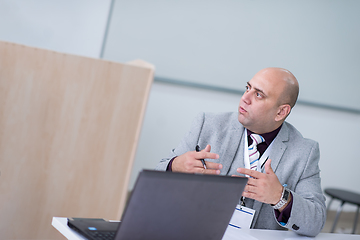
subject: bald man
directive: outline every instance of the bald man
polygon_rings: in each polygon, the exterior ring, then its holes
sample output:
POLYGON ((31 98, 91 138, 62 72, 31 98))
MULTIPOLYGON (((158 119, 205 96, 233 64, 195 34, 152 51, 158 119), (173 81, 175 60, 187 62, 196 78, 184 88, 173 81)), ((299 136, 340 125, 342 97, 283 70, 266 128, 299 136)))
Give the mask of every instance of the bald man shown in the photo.
POLYGON ((326 218, 325 198, 320 185, 320 170, 318 164, 320 155, 318 143, 312 140, 304 138, 292 125, 285 121, 297 101, 299 86, 297 80, 290 71, 280 68, 267 68, 258 72, 246 85, 246 90, 241 98, 237 113, 202 113, 197 116, 189 132, 180 143, 178 147, 172 150, 170 156, 161 160, 156 169, 165 171, 243 176, 249 177, 243 196, 239 203, 255 211, 254 217, 251 224, 252 228, 285 230, 289 229, 301 235, 314 236, 320 232, 324 225, 326 218), (198 144, 203 150, 199 152, 194 151, 198 144), (205 166, 201 163, 200 159, 205 159, 205 166))

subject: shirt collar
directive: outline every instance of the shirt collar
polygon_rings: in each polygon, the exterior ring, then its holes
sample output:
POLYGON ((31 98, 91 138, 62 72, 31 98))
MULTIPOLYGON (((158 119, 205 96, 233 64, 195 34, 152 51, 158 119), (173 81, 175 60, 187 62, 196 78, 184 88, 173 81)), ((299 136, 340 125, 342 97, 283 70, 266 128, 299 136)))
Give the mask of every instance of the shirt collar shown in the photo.
MULTIPOLYGON (((274 130, 274 131, 262 134, 261 135, 265 140, 266 145, 269 146, 274 139, 276 137, 280 130, 282 126, 281 124, 281 126, 274 130)), ((247 129, 247 132, 249 143, 248 142, 249 146, 252 142, 252 138, 249 137, 253 132, 247 129)))

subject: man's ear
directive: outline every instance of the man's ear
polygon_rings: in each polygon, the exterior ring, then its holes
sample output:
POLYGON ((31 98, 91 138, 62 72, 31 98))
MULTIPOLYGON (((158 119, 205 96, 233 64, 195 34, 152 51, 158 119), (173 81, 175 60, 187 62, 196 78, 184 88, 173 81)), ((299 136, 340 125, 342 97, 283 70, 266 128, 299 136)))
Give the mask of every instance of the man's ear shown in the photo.
POLYGON ((291 110, 291 108, 289 104, 284 104, 279 106, 277 114, 275 118, 275 121, 280 121, 285 120, 285 119, 289 114, 291 110))

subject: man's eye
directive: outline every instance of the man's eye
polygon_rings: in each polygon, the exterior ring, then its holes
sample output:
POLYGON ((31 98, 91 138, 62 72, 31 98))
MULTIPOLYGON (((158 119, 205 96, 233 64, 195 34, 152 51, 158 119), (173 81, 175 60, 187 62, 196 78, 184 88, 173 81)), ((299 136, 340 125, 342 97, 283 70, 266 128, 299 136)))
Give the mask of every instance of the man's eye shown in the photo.
POLYGON ((257 92, 256 95, 257 97, 261 98, 263 96, 261 94, 257 92))
POLYGON ((249 86, 245 86, 246 91, 250 90, 249 89, 249 86))

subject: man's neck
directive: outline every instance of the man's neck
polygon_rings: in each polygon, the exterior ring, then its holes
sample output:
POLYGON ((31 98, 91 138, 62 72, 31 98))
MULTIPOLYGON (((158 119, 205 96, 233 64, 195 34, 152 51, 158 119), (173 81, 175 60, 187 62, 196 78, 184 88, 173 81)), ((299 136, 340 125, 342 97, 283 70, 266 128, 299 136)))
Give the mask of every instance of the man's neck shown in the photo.
MULTIPOLYGON (((273 140, 274 138, 275 140, 275 138, 279 132, 282 126, 282 123, 279 127, 272 131, 266 133, 260 134, 258 135, 261 135, 264 139, 265 137, 265 142, 267 146, 269 146, 273 140)), ((250 135, 255 132, 250 131, 252 130, 247 129, 247 135, 250 136, 250 135)), ((248 143, 251 144, 251 142, 248 143)))

